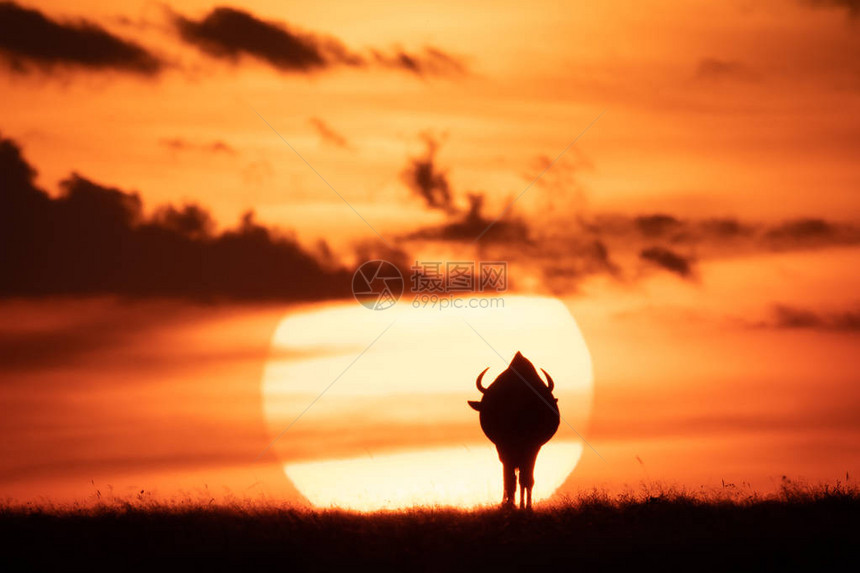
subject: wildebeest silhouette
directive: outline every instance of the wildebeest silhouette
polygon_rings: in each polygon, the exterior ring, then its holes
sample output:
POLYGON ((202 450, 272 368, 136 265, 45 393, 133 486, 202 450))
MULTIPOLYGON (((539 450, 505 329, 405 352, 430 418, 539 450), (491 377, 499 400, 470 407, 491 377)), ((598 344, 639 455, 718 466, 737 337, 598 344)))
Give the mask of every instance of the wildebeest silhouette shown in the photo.
POLYGON ((557 431, 560 419, 556 398, 552 394, 554 383, 549 374, 542 369, 547 380, 547 385, 541 379, 532 363, 518 351, 507 368, 486 389, 482 385, 482 380, 489 367, 477 377, 476 386, 483 394, 481 401, 468 401, 469 405, 480 413, 480 424, 485 434, 496 446, 500 460, 503 465, 504 487, 503 505, 514 506, 518 473, 520 489, 520 508, 531 508, 535 460, 540 449, 557 431))

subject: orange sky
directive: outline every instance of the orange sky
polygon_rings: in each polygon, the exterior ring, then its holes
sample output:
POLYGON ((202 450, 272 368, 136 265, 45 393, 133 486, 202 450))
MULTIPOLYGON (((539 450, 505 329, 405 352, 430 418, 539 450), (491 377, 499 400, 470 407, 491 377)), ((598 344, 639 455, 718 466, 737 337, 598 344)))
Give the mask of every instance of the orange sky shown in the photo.
MULTIPOLYGON (((244 3, 240 9, 275 33, 295 32, 307 49, 321 49, 317 68, 301 69, 278 45, 258 50, 253 38, 223 31, 208 43, 198 40, 216 3, 197 1, 173 4, 172 13, 154 2, 28 2, 5 6, 1 19, 38 10, 55 25, 78 31, 81 18, 147 55, 104 49, 97 62, 74 51, 74 34, 64 41, 55 32, 41 42, 71 42, 54 51, 0 41, 0 136, 20 149, 22 160, 38 172, 31 184, 55 198, 62 197, 60 181, 77 173, 103 187, 139 193, 143 217, 155 217, 161 205, 196 204, 212 213, 213 234, 232 228, 252 209, 259 224, 278 228, 327 273, 330 267, 351 270, 365 255, 395 252, 405 260, 437 258, 509 260, 511 287, 518 294, 557 296, 574 316, 587 344, 595 372, 591 413, 579 429, 594 449, 585 448, 580 464, 561 489, 615 488, 649 479, 676 482, 693 488, 745 481, 767 490, 785 474, 818 481, 860 472, 857 334, 860 332, 860 20, 855 1, 678 2, 244 3), (576 138, 576 142, 516 202, 493 236, 478 243, 453 237, 452 225, 483 228, 576 138), (421 165, 437 176, 451 195, 446 205, 433 205, 412 177, 421 165), (470 194, 484 198, 479 211, 469 211, 470 194)), ((158 491, 162 495, 227 487, 235 494, 296 497, 273 452, 255 459, 272 439, 260 387, 274 330, 288 312, 303 311, 308 298, 323 308, 341 287, 314 296, 321 282, 282 295, 248 296, 240 276, 224 292, 158 285, 158 272, 143 273, 155 285, 121 287, 57 281, 52 288, 0 282, 0 494, 18 499, 83 499, 110 483, 119 492, 158 491)), ((2 261, 25 255, 34 269, 43 263, 41 249, 9 247, 2 261)), ((157 269, 157 256, 136 261, 130 251, 121 251, 130 266, 157 269)), ((462 382, 464 399, 474 398, 471 365, 462 382)), ((439 431, 452 444, 465 437, 457 428, 439 431)), ((53 237, 49 225, 34 234, 53 237)))

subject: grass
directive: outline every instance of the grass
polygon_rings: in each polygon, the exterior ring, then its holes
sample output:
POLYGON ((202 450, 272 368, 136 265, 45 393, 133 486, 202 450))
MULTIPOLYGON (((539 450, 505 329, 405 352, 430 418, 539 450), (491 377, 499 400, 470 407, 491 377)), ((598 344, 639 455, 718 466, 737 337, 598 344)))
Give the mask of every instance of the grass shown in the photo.
POLYGON ((170 566, 182 561, 196 569, 272 565, 285 570, 401 570, 418 571, 576 569, 640 568, 644 565, 701 570, 803 568, 820 570, 834 568, 856 569, 860 536, 860 493, 856 486, 844 484, 809 486, 784 479, 779 492, 762 496, 746 488, 725 483, 718 491, 686 491, 656 484, 615 496, 597 490, 537 507, 533 512, 487 509, 469 511, 447 508, 424 508, 366 514, 335 510, 317 510, 243 499, 221 502, 186 499, 168 503, 151 500, 143 492, 134 499, 100 499, 92 505, 7 504, 0 507, 1 570, 87 567, 91 568, 132 569, 170 566))

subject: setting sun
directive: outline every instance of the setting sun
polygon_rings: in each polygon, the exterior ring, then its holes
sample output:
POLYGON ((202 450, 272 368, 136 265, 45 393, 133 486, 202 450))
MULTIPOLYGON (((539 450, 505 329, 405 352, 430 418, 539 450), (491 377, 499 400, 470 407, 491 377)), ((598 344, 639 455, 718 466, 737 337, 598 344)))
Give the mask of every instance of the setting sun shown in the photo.
POLYGON ((274 442, 273 447, 285 464, 285 471, 298 488, 315 505, 370 509, 414 506, 423 504, 471 506, 499 501, 499 489, 487 487, 499 481, 501 471, 497 456, 478 427, 476 414, 465 402, 476 398, 475 377, 487 366, 491 377, 503 370, 518 350, 553 375, 563 422, 556 439, 548 444, 538 458, 536 498, 546 499, 573 470, 583 449, 578 432, 585 425, 591 405, 592 377, 590 354, 574 319, 560 301, 551 298, 507 296, 503 306, 488 309, 481 298, 460 298, 458 308, 423 307, 419 301, 403 301, 395 308, 375 312, 352 303, 322 307, 290 314, 277 326, 263 380, 264 408, 274 442))

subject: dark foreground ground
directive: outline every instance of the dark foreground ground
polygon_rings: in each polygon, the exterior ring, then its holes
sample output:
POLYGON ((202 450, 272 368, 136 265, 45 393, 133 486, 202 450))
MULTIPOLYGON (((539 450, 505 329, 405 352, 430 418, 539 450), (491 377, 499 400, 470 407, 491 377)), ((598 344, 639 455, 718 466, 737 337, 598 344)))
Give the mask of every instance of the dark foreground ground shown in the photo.
POLYGON ((247 503, 212 506, 187 502, 172 504, 114 502, 90 508, 40 508, 7 506, 0 508, 0 571, 27 569, 50 570, 171 568, 190 566, 193 570, 271 567, 281 570, 347 571, 588 570, 624 569, 629 571, 677 569, 690 570, 776 570, 857 571, 860 564, 860 496, 856 490, 827 488, 763 498, 757 496, 725 498, 679 494, 642 495, 612 498, 597 494, 527 512, 494 510, 466 511, 443 509, 421 509, 363 515, 340 511, 320 511, 247 503))

